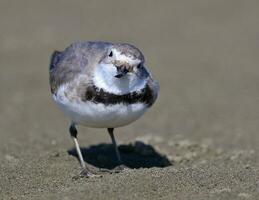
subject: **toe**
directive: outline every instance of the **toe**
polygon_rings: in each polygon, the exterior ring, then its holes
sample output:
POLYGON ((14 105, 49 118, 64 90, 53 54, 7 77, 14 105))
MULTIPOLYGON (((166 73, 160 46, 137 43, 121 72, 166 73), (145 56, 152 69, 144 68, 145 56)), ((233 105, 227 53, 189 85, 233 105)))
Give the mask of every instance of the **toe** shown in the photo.
POLYGON ((130 168, 128 167, 127 166, 122 164, 123 165, 120 165, 116 167, 113 169, 115 173, 118 173, 128 169, 130 168))
POLYGON ((95 172, 91 170, 85 168, 85 169, 82 170, 79 175, 78 175, 72 178, 75 180, 82 178, 91 178, 98 177, 102 177, 102 175, 97 172, 95 172))

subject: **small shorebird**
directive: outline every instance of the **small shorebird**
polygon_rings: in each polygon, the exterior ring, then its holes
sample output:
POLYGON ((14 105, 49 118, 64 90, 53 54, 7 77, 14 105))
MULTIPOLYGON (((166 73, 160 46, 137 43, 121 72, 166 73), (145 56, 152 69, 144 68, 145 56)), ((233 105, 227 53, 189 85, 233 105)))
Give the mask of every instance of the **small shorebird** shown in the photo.
POLYGON ((145 60, 143 55, 139 49, 132 45, 125 43, 121 43, 115 44, 107 42, 75 42, 62 52, 56 51, 52 54, 49 71, 52 97, 59 107, 71 121, 69 131, 74 142, 80 163, 83 169, 84 176, 90 176, 94 175, 86 165, 81 152, 78 141, 76 125, 99 128, 107 128, 109 134, 113 143, 119 164, 123 164, 121 158, 114 136, 114 128, 125 126, 136 120, 153 105, 158 95, 158 83, 154 81, 150 73, 144 65, 145 60))

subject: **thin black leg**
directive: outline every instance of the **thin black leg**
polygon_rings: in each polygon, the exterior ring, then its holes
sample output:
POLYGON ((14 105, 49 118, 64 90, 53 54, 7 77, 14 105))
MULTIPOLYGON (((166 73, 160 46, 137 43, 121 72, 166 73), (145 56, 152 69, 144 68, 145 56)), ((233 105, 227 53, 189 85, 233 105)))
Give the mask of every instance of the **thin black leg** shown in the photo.
POLYGON ((115 149, 116 154, 119 164, 122 164, 121 156, 120 155, 117 144, 115 139, 114 135, 113 131, 114 133, 114 128, 109 128, 107 129, 112 141, 113 145, 115 149))

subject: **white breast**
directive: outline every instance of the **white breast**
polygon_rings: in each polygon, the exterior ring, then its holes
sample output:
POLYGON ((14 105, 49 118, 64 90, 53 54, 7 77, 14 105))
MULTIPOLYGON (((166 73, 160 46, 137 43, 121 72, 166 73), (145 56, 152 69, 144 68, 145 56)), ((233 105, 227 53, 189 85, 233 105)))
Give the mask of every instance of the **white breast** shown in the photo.
POLYGON ((115 68, 113 64, 98 64, 96 68, 93 75, 93 83, 96 87, 101 88, 108 92, 119 95, 126 94, 131 92, 140 90, 144 88, 147 82, 147 79, 141 79, 134 74, 128 74, 121 78, 117 78, 114 76, 118 73, 117 72, 116 66, 115 68))
POLYGON ((83 125, 88 127, 103 128, 112 128, 124 126, 138 119, 147 110, 147 106, 142 103, 128 104, 130 105, 122 104, 117 104, 106 106, 100 103, 97 104, 92 102, 86 101, 88 102, 83 102, 78 100, 70 101, 68 99, 64 94, 66 86, 61 86, 56 95, 52 95, 55 101, 63 112, 69 117, 72 122, 83 125))

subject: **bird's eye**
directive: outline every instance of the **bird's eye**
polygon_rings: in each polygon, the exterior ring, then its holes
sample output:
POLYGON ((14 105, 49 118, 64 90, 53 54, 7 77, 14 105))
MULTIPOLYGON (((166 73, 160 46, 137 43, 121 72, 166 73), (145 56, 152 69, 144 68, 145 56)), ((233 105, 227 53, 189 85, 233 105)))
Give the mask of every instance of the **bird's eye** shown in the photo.
POLYGON ((141 64, 139 64, 138 63, 137 68, 140 68, 141 66, 141 64))
POLYGON ((112 51, 109 53, 109 57, 112 57, 113 56, 113 52, 112 51))

